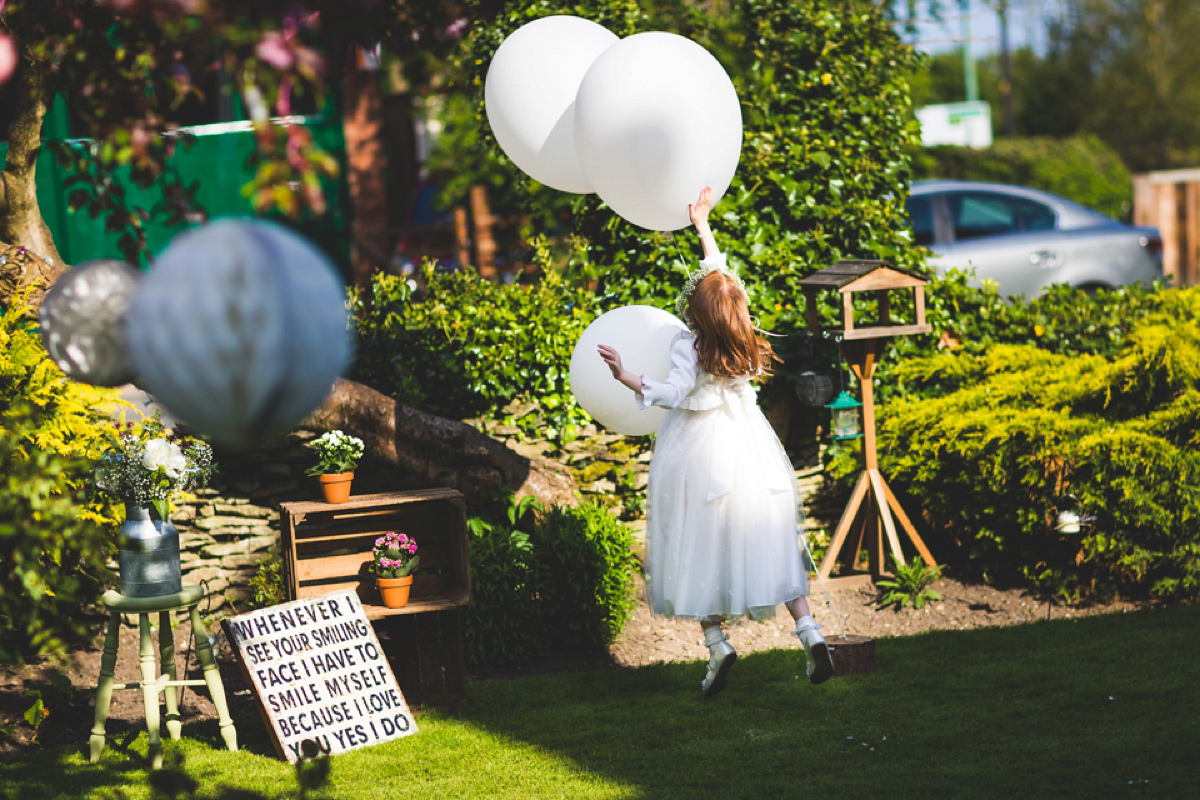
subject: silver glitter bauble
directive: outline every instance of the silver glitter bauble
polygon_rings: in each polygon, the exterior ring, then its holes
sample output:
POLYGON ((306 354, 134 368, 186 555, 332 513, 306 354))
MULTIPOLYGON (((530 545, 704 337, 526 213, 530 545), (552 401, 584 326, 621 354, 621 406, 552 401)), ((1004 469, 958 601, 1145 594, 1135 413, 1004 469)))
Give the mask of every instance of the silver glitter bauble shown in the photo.
POLYGON ((129 356, 125 332, 125 318, 142 275, 136 268, 120 260, 104 259, 84 262, 64 272, 46 293, 40 311, 41 341, 51 358, 66 375, 78 381, 98 386, 113 387, 129 382, 133 376, 133 367, 129 356))
POLYGON ((139 383, 175 417, 221 444, 244 448, 286 432, 320 404, 350 359, 350 339, 342 280, 325 254, 296 233, 269 222, 227 218, 177 236, 142 281, 131 308, 126 331, 139 383))

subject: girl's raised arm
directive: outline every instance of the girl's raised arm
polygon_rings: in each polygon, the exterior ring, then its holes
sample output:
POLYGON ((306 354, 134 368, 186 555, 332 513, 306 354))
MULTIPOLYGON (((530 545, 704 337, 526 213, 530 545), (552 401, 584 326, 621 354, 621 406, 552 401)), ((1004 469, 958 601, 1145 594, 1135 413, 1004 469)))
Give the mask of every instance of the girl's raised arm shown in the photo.
POLYGON ((708 221, 708 216, 712 206, 712 192, 710 187, 705 187, 701 192, 697 201, 689 206, 689 216, 701 240, 704 258, 709 258, 720 254, 708 221))

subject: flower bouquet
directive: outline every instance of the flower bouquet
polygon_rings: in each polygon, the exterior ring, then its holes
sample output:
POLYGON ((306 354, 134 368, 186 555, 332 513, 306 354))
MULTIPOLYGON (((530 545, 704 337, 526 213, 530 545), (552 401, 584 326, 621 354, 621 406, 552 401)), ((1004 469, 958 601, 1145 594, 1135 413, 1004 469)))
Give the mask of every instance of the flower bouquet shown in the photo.
POLYGON ((129 506, 153 507, 163 521, 168 518, 170 500, 174 494, 205 485, 215 471, 211 447, 204 441, 168 430, 156 416, 137 425, 132 422, 117 422, 108 437, 110 445, 94 472, 95 486, 129 506))
POLYGON ((412 574, 419 564, 418 547, 416 542, 405 534, 392 531, 384 534, 376 539, 373 550, 373 570, 376 576, 377 584, 386 607, 397 608, 406 605, 413 578, 412 574))
POLYGON ((310 444, 318 456, 318 463, 307 470, 305 474, 319 476, 326 502, 333 503, 345 502, 349 497, 351 483, 354 475, 353 471, 364 452, 364 444, 361 439, 346 434, 338 429, 324 434, 310 444))
POLYGON ((174 594, 182 591, 182 583, 178 533, 169 520, 170 500, 174 494, 205 484, 215 470, 210 446, 205 442, 166 429, 156 416, 137 425, 131 422, 117 423, 109 436, 110 446, 93 473, 96 487, 125 503, 125 519, 118 538, 118 561, 120 573, 120 593, 128 597, 148 597, 174 594))

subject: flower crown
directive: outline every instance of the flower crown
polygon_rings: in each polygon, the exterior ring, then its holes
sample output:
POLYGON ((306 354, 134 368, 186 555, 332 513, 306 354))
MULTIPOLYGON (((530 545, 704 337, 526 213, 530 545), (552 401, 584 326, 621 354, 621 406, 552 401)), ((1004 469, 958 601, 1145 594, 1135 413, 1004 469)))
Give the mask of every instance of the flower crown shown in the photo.
POLYGON ((730 277, 746 296, 745 286, 736 272, 727 266, 727 260, 724 253, 718 253, 699 261, 699 268, 689 274, 676 300, 675 306, 677 314, 686 324, 690 330, 695 331, 695 325, 689 313, 690 298, 699 282, 714 272, 719 272, 730 277))

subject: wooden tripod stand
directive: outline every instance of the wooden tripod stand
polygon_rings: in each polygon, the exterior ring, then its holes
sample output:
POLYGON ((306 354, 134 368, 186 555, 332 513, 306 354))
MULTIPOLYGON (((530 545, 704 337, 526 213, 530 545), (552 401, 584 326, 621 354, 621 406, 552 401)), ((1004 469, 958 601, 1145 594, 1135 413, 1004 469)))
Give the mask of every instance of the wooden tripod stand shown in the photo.
POLYGON ((843 357, 850 365, 860 382, 863 418, 865 469, 860 475, 819 568, 819 575, 828 586, 839 588, 868 584, 884 574, 884 540, 897 564, 905 565, 895 521, 899 522, 928 566, 937 564, 879 471, 876 451, 873 376, 885 339, 892 336, 927 333, 931 330, 924 317, 924 277, 878 260, 842 260, 799 281, 806 298, 806 314, 809 330, 815 334, 821 332, 817 307, 817 291, 833 289, 841 294, 842 330, 836 334, 843 357), (874 325, 863 326, 855 324, 853 296, 864 292, 875 295, 879 318, 874 325), (907 324, 893 320, 889 292, 912 290, 914 319, 907 324), (853 532, 854 546, 843 560, 850 573, 836 578, 829 577, 841 551, 853 532), (861 552, 865 545, 868 552, 868 572, 861 572, 861 552))
POLYGON ((927 565, 936 567, 936 562, 904 511, 879 470, 876 449, 873 384, 873 374, 883 348, 884 339, 863 339, 839 343, 844 357, 859 380, 861 389, 864 436, 863 441, 865 468, 860 474, 819 569, 819 574, 830 588, 844 588, 870 583, 884 574, 884 540, 897 564, 905 565, 895 521, 897 519, 927 565), (853 533, 854 545, 844 559, 852 574, 834 578, 829 576, 842 548, 853 533), (867 547, 869 572, 853 574, 862 568, 860 552, 867 547))

